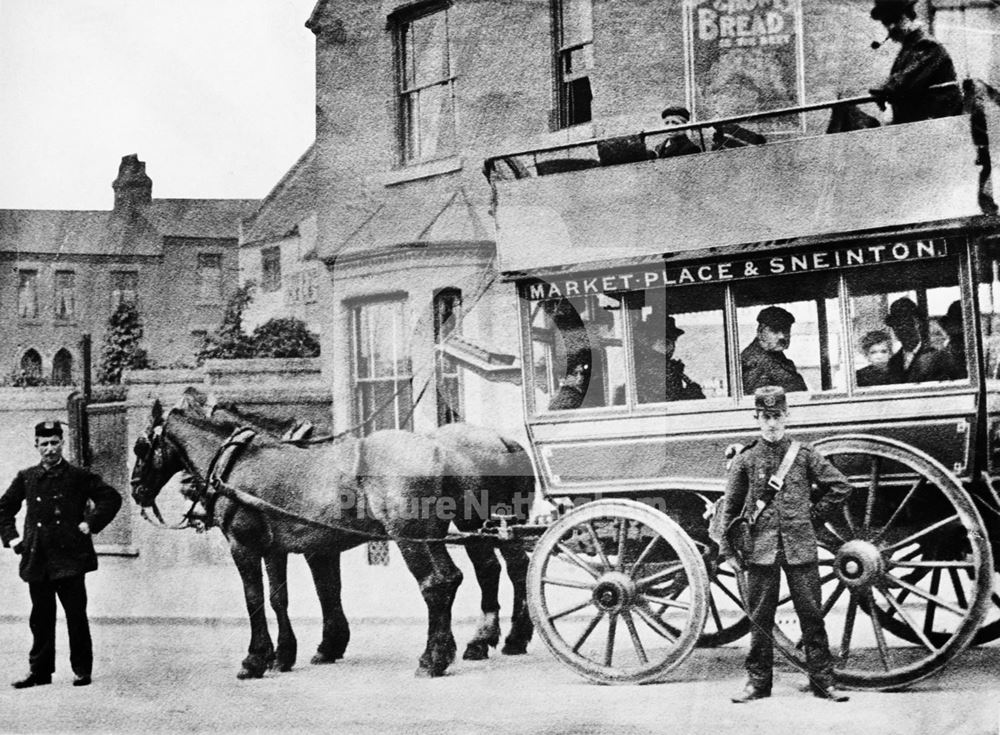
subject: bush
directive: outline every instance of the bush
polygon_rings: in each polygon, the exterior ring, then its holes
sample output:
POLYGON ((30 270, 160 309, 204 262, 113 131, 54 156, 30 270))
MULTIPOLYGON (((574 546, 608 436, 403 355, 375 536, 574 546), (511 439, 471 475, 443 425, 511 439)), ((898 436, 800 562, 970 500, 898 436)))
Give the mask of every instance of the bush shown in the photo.
POLYGON ((13 371, 3 382, 8 386, 25 388, 48 385, 49 381, 41 375, 36 373, 31 373, 24 370, 13 371))
POLYGON ((254 283, 249 281, 235 291, 228 302, 222 323, 216 332, 205 337, 203 346, 196 357, 199 366, 207 359, 234 359, 252 357, 253 347, 250 337, 243 331, 243 314, 247 306, 253 299, 254 283))
POLYGON ((143 328, 139 314, 134 304, 122 302, 109 318, 102 351, 101 361, 97 379, 99 383, 110 384, 120 384, 122 372, 126 369, 145 369, 149 363, 147 352, 138 345, 143 336, 143 328))
POLYGON ((291 358, 302 358, 315 357, 320 354, 320 343, 318 337, 309 330, 303 321, 293 318, 274 318, 256 328, 251 338, 255 357, 291 358))

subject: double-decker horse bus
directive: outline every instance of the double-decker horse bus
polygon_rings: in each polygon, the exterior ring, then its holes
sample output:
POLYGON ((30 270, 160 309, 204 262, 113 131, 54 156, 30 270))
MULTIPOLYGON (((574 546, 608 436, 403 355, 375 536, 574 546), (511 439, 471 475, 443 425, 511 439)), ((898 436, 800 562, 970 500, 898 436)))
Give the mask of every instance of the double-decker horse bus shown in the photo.
MULTIPOLYGON (((681 125, 693 139, 722 141, 714 150, 668 159, 650 154, 664 132, 635 134, 489 158, 500 272, 516 290, 521 328, 525 420, 542 486, 549 499, 569 509, 540 535, 529 575, 530 607, 542 638, 557 657, 583 676, 604 683, 658 681, 697 645, 733 642, 748 632, 735 573, 719 561, 708 531, 713 505, 725 490, 726 448, 754 440, 754 388, 780 383, 787 391, 792 435, 815 446, 848 476, 854 489, 841 513, 817 530, 824 611, 839 683, 854 688, 894 689, 935 673, 965 648, 1000 636, 994 562, 1000 529, 1000 235, 991 186, 1000 122, 996 93, 978 81, 963 82, 964 115, 768 142, 728 134, 751 128, 768 113, 681 125)), ((798 661, 798 626, 787 594, 782 593, 775 639, 787 656, 798 661)), ((776 111, 773 116, 829 116, 857 98, 776 111)))

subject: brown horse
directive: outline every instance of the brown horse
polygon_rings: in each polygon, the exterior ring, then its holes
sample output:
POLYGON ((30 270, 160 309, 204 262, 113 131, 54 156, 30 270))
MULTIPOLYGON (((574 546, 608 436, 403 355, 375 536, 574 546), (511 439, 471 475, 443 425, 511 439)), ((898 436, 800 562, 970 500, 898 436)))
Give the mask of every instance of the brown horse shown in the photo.
MULTIPOLYGON (((443 449, 445 494, 462 500, 453 522, 459 531, 473 533, 481 531, 494 512, 504 512, 511 524, 526 523, 534 497, 535 478, 529 456, 518 442, 487 428, 464 424, 449 424, 427 434, 443 449)), ((510 631, 501 650, 506 655, 524 654, 534 630, 527 608, 526 577, 529 558, 523 542, 517 537, 504 541, 470 537, 465 546, 480 586, 482 618, 463 655, 466 660, 486 660, 489 648, 498 646, 500 634, 499 613, 499 584, 501 568, 495 549, 503 556, 514 593, 510 631)), ((233 430, 246 426, 275 435, 286 435, 294 423, 240 408, 230 403, 214 402, 206 409, 211 418, 233 430)), ((346 631, 348 626, 337 596, 337 608, 331 611, 330 622, 335 631, 346 631)), ((279 621, 279 654, 282 649, 281 626, 282 614, 287 621, 287 598, 285 594, 283 612, 275 611, 279 621)), ((324 604, 324 641, 312 663, 323 663, 327 616, 324 604)), ((202 404, 208 403, 205 397, 193 388, 185 393, 202 404)), ((271 587, 284 581, 271 578, 271 587)), ((320 448, 324 444, 314 443, 306 446, 320 448)), ((338 567, 337 586, 340 590, 338 567)))
MULTIPOLYGON (((376 536, 395 539, 410 572, 416 578, 428 609, 428 639, 416 674, 440 677, 454 659, 456 647, 451 628, 451 609, 462 575, 454 564, 443 541, 450 523, 446 514, 438 512, 444 499, 442 452, 430 439, 403 431, 379 431, 361 440, 350 439, 326 445, 321 452, 290 446, 261 434, 243 447, 218 493, 211 493, 209 469, 231 432, 208 418, 198 403, 187 396, 165 418, 158 402, 154 404, 149 427, 135 445, 136 462, 132 474, 132 496, 142 508, 152 505, 158 492, 175 473, 184 471, 194 478, 196 488, 212 522, 224 532, 243 582, 251 629, 250 647, 239 674, 240 678, 260 677, 275 654, 264 614, 264 590, 260 564, 270 552, 318 554, 326 566, 336 566, 331 557, 376 536)), ((335 621, 324 635, 328 656, 342 655, 347 642, 346 625, 341 632, 335 621)), ((319 593, 339 596, 339 583, 336 590, 324 589, 319 593)))

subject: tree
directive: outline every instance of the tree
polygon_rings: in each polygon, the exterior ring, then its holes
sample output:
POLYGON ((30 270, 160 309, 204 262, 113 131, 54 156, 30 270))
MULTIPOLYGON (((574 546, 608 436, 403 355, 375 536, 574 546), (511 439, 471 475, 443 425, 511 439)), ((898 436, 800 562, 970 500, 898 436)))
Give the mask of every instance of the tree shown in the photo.
POLYGON ((109 318, 105 335, 98 378, 98 383, 113 384, 120 384, 122 374, 125 369, 142 369, 149 366, 147 351, 138 345, 143 337, 143 328, 140 316, 134 304, 122 301, 109 318))
POLYGON ((254 329, 252 339, 255 357, 292 358, 315 357, 320 354, 320 343, 318 337, 308 330, 304 322, 295 318, 274 318, 254 329))
POLYGON ((253 357, 253 343, 243 328, 243 315, 246 308, 253 300, 254 283, 249 281, 236 290, 227 304, 222 323, 215 332, 205 337, 204 344, 197 356, 198 365, 208 359, 232 359, 253 357))

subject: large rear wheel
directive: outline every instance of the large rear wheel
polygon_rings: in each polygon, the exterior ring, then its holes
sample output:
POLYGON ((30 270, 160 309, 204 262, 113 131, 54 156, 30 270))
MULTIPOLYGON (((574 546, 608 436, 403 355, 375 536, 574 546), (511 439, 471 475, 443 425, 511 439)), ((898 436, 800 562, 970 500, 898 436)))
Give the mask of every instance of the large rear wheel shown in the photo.
MULTIPOLYGON (((838 681, 847 686, 868 689, 898 689, 936 673, 970 644, 990 603, 993 577, 991 553, 984 526, 971 498, 954 475, 927 454, 892 439, 850 434, 819 441, 813 445, 848 477, 855 489, 840 511, 817 528, 822 603, 838 681)), ((779 604, 777 644, 804 666, 800 649, 791 642, 799 639, 798 623, 784 589, 779 604)))
POLYGON ((599 500, 581 506, 556 521, 539 540, 532 556, 527 578, 529 609, 542 641, 558 659, 584 677, 602 684, 640 684, 659 680, 686 658, 697 642, 706 618, 709 580, 699 550, 684 531, 666 515, 646 505, 630 500, 599 500))

